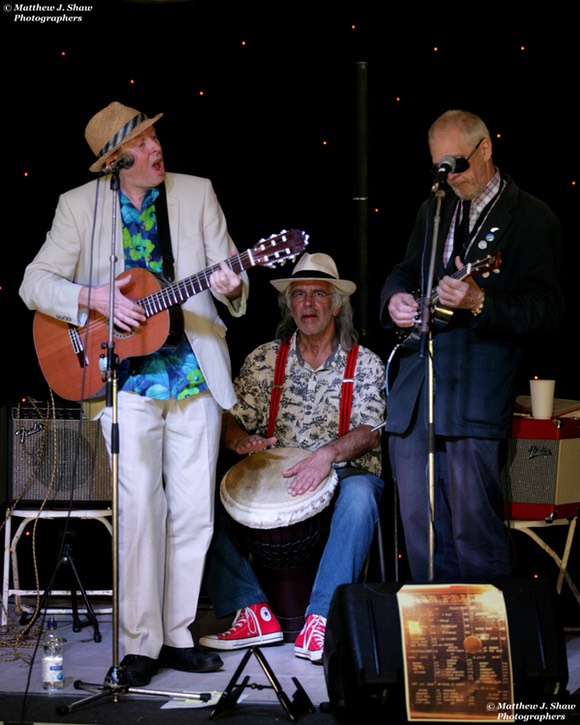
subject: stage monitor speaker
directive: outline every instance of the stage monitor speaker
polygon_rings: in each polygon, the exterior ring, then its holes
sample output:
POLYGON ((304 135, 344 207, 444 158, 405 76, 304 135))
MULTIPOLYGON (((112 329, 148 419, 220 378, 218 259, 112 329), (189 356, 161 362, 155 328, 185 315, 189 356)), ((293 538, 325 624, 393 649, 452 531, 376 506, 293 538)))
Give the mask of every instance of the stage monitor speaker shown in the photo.
POLYGON ((580 507, 580 488, 578 484, 578 472, 580 468, 580 418, 566 418, 545 420, 522 418, 514 418, 512 436, 509 441, 507 460, 502 469, 502 482, 506 507, 506 518, 538 520, 552 518, 570 518, 577 515, 580 507))
POLYGON ((89 421, 84 418, 80 407, 61 408, 41 403, 35 404, 7 405, 2 411, 3 444, 6 450, 7 469, 4 473, 3 480, 2 500, 13 506, 25 508, 37 508, 42 504, 48 508, 87 508, 91 507, 102 508, 108 507, 112 499, 112 479, 107 451, 98 421, 89 421))
MULTIPOLYGON (((365 713, 364 722, 408 723, 405 696, 405 670, 397 593, 402 585, 394 583, 346 584, 335 589, 327 621, 323 661, 330 710, 341 720, 354 723, 360 722, 361 713, 365 713)), ((515 702, 552 702, 563 695, 568 681, 567 659, 564 632, 559 622, 557 597, 553 587, 544 580, 503 580, 492 584, 503 592, 508 623, 513 675, 515 702)))

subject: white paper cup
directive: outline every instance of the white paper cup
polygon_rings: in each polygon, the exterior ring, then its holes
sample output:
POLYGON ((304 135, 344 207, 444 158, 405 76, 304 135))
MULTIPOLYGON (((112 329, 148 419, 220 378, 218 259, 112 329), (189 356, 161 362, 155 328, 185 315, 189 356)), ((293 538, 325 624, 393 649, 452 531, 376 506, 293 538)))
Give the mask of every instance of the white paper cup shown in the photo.
POLYGON ((553 415, 555 380, 543 380, 535 379, 530 381, 530 387, 532 414, 533 418, 538 419, 550 419, 553 415))

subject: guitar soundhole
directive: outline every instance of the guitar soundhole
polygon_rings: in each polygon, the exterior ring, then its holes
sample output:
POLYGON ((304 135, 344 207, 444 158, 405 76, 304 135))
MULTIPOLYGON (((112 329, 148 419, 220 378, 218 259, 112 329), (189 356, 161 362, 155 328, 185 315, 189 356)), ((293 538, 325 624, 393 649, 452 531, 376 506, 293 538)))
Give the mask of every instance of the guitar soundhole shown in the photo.
POLYGON ((130 338, 135 334, 136 330, 126 331, 121 330, 115 326, 114 329, 114 333, 115 337, 122 340, 126 340, 130 338))

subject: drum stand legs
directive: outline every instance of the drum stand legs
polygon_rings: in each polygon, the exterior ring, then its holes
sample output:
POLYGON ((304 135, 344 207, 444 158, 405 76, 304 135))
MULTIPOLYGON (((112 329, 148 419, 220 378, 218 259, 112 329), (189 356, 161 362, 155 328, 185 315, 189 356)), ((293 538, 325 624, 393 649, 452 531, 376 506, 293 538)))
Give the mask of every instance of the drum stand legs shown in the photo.
POLYGON ((260 649, 252 647, 248 649, 214 709, 210 714, 209 719, 223 711, 234 707, 243 691, 247 687, 258 689, 273 689, 277 696, 284 710, 291 721, 297 721, 300 715, 305 712, 314 713, 315 708, 296 677, 292 677, 292 681, 296 685, 297 689, 291 702, 281 687, 260 649), (252 654, 254 654, 271 684, 268 685, 249 683, 249 675, 245 676, 240 684, 237 681, 252 654))

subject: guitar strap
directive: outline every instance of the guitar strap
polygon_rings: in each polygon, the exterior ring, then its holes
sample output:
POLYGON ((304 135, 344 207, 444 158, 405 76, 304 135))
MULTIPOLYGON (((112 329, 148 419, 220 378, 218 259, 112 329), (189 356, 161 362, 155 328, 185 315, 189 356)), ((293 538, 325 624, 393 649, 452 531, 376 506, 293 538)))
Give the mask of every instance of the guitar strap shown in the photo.
MULTIPOLYGON (((456 253, 460 254, 462 262, 470 250, 476 236, 486 221, 492 210, 502 195, 507 185, 505 179, 501 178, 500 185, 498 190, 488 202, 475 221, 473 227, 461 244, 462 248, 458 251, 454 250, 448 263, 451 272, 455 272, 455 267, 453 261, 456 253)), ((462 203, 458 202, 457 208, 462 203)))
POLYGON ((174 279, 174 259, 172 251, 169 222, 168 218, 165 182, 162 182, 157 188, 159 193, 155 203, 155 210, 157 222, 158 242, 160 252, 162 259, 163 276, 171 283, 174 279))
MULTIPOLYGON (((339 427, 338 436, 344 436, 349 430, 352 405, 352 399, 354 383, 354 374, 360 345, 354 345, 348 353, 342 382, 339 415, 339 427)), ((268 422, 267 437, 272 437, 274 433, 278 410, 284 381, 286 364, 291 342, 287 340, 281 342, 277 355, 274 374, 274 380, 271 393, 269 418, 268 422)))
MULTIPOLYGON (((157 187, 159 192, 155 204, 155 213, 157 222, 158 244, 162 262, 162 274, 165 282, 173 282, 175 277, 174 264, 174 259, 172 251, 169 221, 168 217, 165 181, 157 187)), ((179 305, 172 305, 168 308, 170 327, 168 337, 161 349, 173 351, 180 345, 184 332, 183 311, 179 305)))

